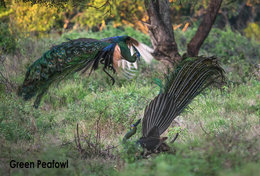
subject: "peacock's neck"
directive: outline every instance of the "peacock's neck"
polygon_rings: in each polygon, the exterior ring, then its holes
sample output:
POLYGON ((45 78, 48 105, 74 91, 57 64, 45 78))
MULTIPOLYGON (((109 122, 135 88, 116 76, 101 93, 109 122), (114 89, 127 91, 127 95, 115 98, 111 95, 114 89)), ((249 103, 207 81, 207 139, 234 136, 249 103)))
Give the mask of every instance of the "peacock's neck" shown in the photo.
POLYGON ((127 132, 128 133, 124 136, 123 141, 123 143, 127 143, 125 142, 132 137, 132 136, 136 134, 137 129, 138 128, 134 127, 132 128, 131 129, 131 130, 127 132))

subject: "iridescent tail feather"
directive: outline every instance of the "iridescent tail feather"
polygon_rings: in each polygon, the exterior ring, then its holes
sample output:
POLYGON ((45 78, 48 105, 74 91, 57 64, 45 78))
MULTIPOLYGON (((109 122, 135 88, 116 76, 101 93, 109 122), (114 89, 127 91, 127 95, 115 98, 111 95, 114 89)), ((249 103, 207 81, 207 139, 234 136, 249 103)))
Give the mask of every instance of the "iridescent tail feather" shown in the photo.
POLYGON ((182 113, 185 108, 189 105, 194 98, 204 90, 211 85, 216 84, 222 84, 225 80, 224 71, 219 65, 216 58, 206 58, 201 56, 199 57, 187 59, 180 63, 173 72, 166 76, 165 83, 164 85, 161 85, 161 93, 153 99, 145 109, 142 125, 142 129, 143 137, 139 141, 143 147, 151 149, 155 149, 161 143, 160 136, 163 132, 165 132, 175 118, 182 113))

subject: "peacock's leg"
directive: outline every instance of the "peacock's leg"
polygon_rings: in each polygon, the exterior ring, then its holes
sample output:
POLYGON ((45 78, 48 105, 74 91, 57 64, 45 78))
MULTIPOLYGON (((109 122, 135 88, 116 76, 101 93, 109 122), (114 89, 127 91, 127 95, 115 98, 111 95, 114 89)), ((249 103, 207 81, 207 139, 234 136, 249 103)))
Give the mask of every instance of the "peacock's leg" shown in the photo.
POLYGON ((104 66, 103 71, 111 78, 112 82, 112 86, 113 84, 114 86, 115 80, 106 70, 104 66))

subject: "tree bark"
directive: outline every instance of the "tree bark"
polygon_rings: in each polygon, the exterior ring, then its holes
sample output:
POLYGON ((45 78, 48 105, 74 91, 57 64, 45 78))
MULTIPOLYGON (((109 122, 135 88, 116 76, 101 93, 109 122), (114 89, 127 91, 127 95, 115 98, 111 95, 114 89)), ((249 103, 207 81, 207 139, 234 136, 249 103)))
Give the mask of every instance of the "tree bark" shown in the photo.
POLYGON ((188 56, 197 56, 199 52, 199 50, 204 41, 208 35, 214 23, 219 10, 222 2, 222 0, 211 0, 208 6, 205 16, 204 16, 202 21, 200 24, 196 33, 190 42, 189 42, 187 46, 187 50, 188 56))
POLYGON ((168 64, 170 63, 172 64, 182 59, 178 51, 177 45, 175 41, 173 29, 170 14, 170 7, 169 0, 146 0, 145 3, 149 18, 149 22, 148 26, 149 32, 154 50, 153 56, 158 60, 164 62, 168 64))

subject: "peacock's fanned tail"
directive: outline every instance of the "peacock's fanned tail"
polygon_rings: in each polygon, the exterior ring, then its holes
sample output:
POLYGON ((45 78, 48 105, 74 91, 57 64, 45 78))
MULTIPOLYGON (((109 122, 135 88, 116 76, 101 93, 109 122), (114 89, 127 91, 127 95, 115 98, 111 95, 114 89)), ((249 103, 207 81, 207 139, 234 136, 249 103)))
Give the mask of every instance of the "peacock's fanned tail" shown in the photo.
POLYGON ((223 83, 225 79, 224 75, 224 71, 219 65, 216 58, 211 58, 197 57, 195 58, 187 59, 180 63, 175 70, 175 71, 166 77, 166 83, 162 87, 162 92, 158 96, 154 98, 146 108, 144 114, 142 129, 143 137, 149 137, 149 132, 157 128, 159 136, 169 127, 172 122, 179 114, 183 112, 184 108, 188 106, 191 101, 206 88, 213 84, 223 83))

